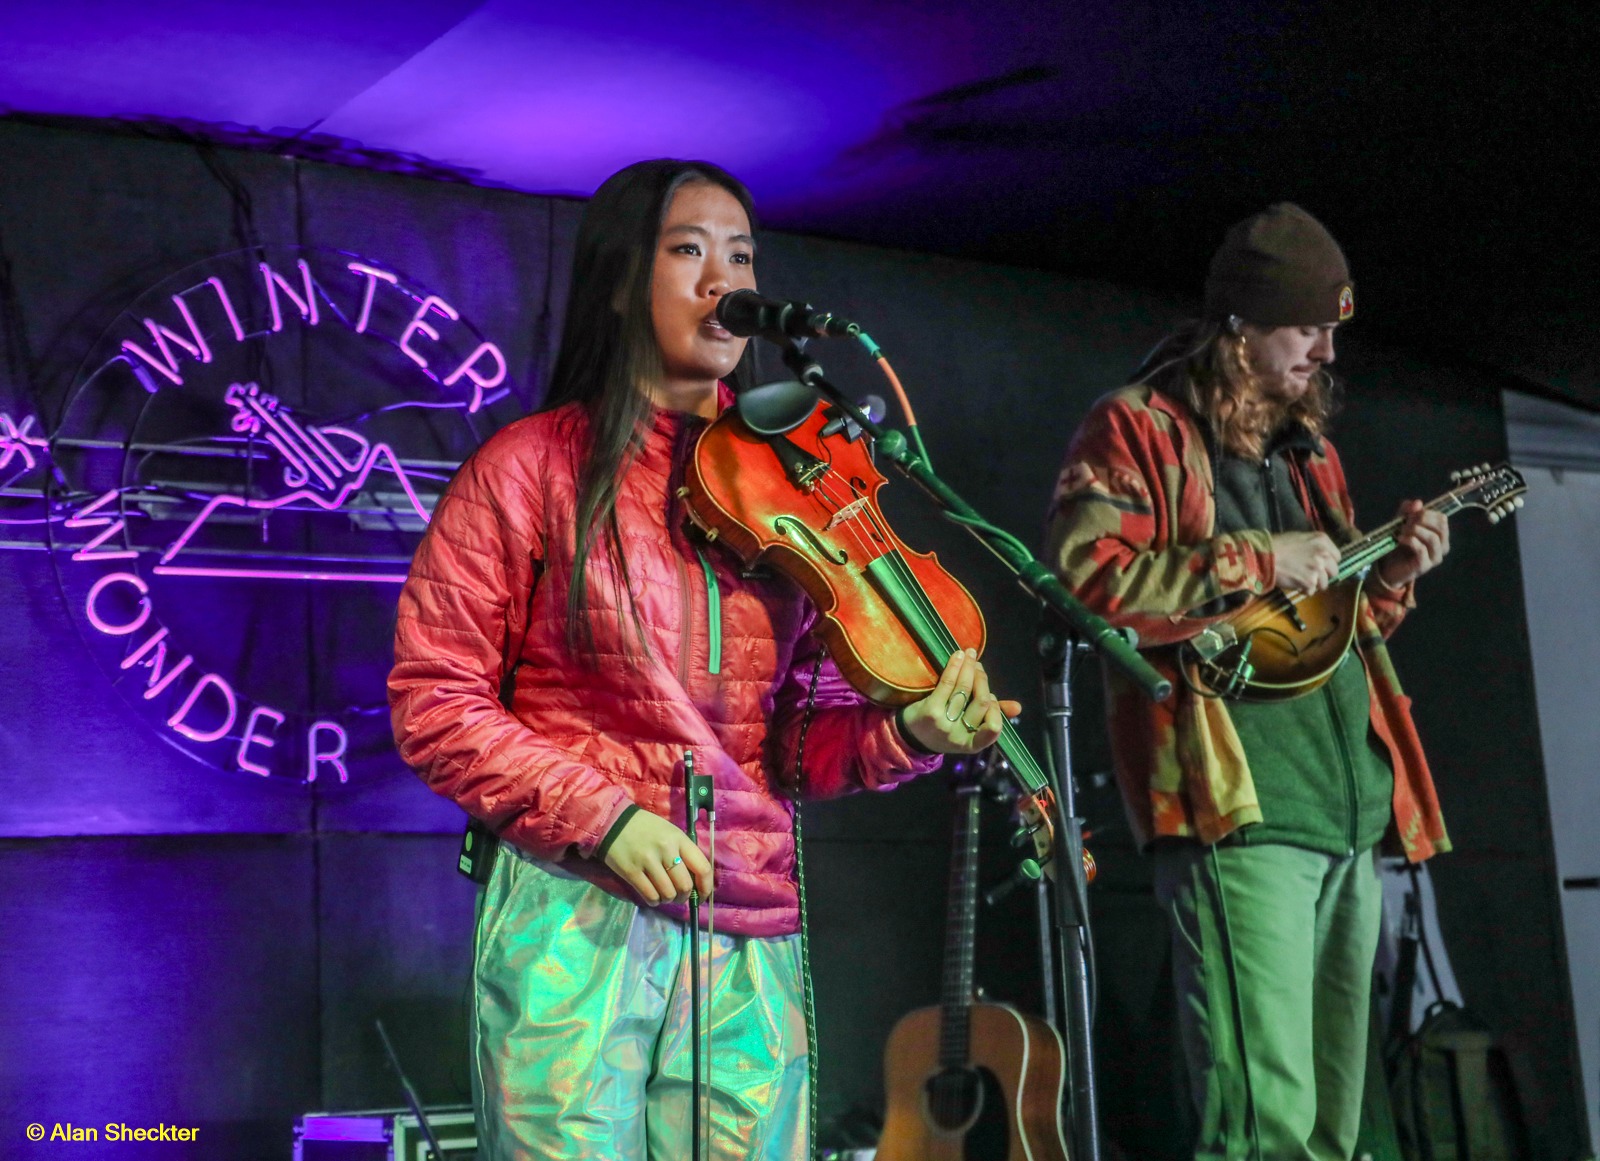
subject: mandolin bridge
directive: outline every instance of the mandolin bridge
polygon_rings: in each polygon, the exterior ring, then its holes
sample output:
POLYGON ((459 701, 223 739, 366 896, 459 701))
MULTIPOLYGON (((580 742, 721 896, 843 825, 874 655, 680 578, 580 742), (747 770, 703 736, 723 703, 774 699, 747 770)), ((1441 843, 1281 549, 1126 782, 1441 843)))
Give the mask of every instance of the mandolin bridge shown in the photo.
POLYGON ((1233 626, 1227 622, 1205 629, 1188 642, 1201 661, 1212 662, 1224 652, 1237 646, 1239 642, 1233 626))

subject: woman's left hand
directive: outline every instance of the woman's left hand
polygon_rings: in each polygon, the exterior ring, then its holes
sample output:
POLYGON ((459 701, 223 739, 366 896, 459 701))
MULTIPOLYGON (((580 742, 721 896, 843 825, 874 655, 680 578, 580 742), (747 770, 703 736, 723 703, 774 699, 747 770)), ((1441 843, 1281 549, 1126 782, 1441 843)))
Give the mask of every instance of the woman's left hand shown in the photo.
POLYGON ((998 739, 1006 719, 1020 714, 1020 702, 997 699, 991 692, 985 671, 974 650, 969 649, 953 654, 933 691, 925 698, 906 707, 901 716, 905 729, 917 743, 930 751, 953 754, 972 754, 987 748, 998 739))

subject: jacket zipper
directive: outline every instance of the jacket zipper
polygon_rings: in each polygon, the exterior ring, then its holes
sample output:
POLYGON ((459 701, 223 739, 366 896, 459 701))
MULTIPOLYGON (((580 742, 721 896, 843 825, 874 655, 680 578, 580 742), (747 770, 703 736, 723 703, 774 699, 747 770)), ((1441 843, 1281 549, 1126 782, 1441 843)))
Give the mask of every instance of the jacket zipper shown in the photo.
POLYGON ((1275 479, 1270 454, 1262 459, 1261 468, 1263 489, 1268 510, 1268 519, 1269 531, 1275 533, 1282 531, 1275 479))
MULTIPOLYGON (((708 657, 707 672, 713 675, 721 674, 722 635, 720 589, 714 571, 705 553, 697 545, 694 550, 701 567, 706 584, 708 637, 708 657)), ((692 583, 689 570, 680 554, 677 558, 680 595, 680 646, 678 652, 677 674, 680 684, 687 686, 689 678, 689 659, 692 647, 693 615, 692 583)))
POLYGON ((707 608, 709 645, 708 656, 708 672, 714 675, 721 674, 722 633, 720 599, 720 589, 713 569, 706 554, 697 546, 695 550, 703 569, 707 588, 707 608))

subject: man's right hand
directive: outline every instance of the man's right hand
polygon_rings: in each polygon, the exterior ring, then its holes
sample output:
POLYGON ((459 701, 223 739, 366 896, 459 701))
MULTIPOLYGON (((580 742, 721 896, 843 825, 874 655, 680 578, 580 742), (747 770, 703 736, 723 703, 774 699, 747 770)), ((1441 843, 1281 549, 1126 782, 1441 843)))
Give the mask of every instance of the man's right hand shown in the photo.
POLYGON ((1272 534, 1271 541, 1275 564, 1275 578, 1278 588, 1312 594, 1326 588, 1335 577, 1340 560, 1340 551, 1331 539, 1323 532, 1288 532, 1272 534))
POLYGON ((654 906, 662 902, 685 902, 693 889, 698 889, 702 900, 708 899, 712 893, 713 879, 710 862, 682 829, 642 808, 632 814, 606 852, 605 864, 632 887, 647 905, 654 906))

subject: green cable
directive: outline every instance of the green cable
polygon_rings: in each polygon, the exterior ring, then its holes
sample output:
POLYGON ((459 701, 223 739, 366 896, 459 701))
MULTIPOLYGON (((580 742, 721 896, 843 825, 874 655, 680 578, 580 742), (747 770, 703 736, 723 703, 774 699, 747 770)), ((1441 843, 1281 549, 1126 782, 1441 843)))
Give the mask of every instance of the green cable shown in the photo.
POLYGON ((1008 544, 1016 551, 1031 557, 1033 551, 1015 536, 1000 528, 981 519, 967 517, 947 511, 940 512, 944 519, 962 526, 976 529, 1008 544))

